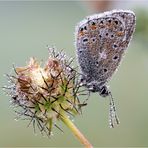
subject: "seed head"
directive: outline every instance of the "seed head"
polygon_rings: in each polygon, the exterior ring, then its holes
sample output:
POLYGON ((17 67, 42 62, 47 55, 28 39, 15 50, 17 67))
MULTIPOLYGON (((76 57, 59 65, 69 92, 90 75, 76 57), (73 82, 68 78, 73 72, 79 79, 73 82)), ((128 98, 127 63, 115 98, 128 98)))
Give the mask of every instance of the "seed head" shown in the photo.
POLYGON ((30 123, 33 122, 34 130, 36 126, 37 126, 41 132, 50 135, 52 130, 53 124, 60 129, 55 122, 63 116, 68 115, 68 114, 73 116, 80 113, 80 107, 86 104, 80 103, 79 98, 81 94, 82 90, 80 91, 81 86, 78 81, 79 75, 75 68, 70 67, 72 60, 66 58, 66 55, 62 52, 56 52, 54 48, 49 48, 49 57, 45 65, 42 68, 41 65, 35 58, 31 58, 27 66, 23 67, 18 67, 14 68, 16 74, 12 75, 7 75, 9 80, 9 86, 6 87, 7 91, 11 97, 11 102, 16 107, 15 111, 20 118, 23 117, 30 119, 30 123))

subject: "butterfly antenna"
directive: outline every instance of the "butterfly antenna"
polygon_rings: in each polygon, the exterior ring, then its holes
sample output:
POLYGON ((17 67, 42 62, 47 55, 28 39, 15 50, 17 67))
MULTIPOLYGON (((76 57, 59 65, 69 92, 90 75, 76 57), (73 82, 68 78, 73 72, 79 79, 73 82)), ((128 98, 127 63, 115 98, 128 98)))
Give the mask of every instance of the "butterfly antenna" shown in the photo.
POLYGON ((114 125, 117 124, 117 126, 120 122, 116 112, 116 107, 114 102, 114 98, 112 96, 111 92, 109 92, 109 97, 110 101, 109 106, 109 126, 112 128, 114 128, 114 125))

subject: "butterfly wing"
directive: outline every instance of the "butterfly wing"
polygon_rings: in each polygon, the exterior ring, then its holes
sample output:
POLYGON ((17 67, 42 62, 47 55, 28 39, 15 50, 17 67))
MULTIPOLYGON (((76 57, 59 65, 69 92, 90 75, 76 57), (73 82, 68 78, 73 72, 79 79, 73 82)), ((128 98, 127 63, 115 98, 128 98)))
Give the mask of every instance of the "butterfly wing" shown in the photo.
POLYGON ((96 82, 105 84, 111 78, 112 74, 116 71, 125 52, 128 46, 135 28, 135 16, 133 12, 129 11, 115 10, 116 11, 111 11, 96 15, 93 15, 88 17, 77 25, 76 30, 76 34, 75 36, 78 60, 82 72, 87 82, 98 81, 96 82))

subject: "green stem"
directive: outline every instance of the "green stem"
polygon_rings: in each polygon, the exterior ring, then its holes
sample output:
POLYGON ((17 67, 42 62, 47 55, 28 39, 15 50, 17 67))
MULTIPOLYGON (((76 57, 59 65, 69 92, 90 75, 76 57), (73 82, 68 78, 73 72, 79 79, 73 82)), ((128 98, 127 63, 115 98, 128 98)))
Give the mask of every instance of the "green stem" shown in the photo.
POLYGON ((89 142, 79 130, 73 123, 66 115, 62 115, 64 116, 61 116, 61 119, 73 133, 79 140, 86 148, 93 148, 93 147, 89 142))

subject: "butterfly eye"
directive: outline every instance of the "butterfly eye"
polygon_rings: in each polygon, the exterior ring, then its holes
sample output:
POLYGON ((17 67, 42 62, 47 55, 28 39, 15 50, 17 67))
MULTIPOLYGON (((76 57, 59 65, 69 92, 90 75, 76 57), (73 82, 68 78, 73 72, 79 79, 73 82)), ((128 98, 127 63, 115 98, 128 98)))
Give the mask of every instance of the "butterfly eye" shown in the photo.
POLYGON ((110 93, 109 92, 106 86, 103 86, 101 89, 101 94, 102 96, 106 96, 110 93))

